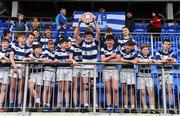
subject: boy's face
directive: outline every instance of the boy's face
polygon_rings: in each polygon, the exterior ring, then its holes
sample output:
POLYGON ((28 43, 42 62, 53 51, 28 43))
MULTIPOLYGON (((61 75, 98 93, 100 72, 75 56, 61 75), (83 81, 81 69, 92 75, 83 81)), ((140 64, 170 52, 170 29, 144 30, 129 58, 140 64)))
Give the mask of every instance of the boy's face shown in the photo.
POLYGON ((86 42, 90 43, 92 40, 92 35, 90 34, 86 34, 85 37, 86 42))
POLYGON ((51 38, 52 34, 51 36, 51 33, 47 33, 46 36, 47 38, 51 38))
POLYGON ((107 46, 108 47, 112 47, 114 44, 114 40, 112 39, 107 39, 105 42, 105 43, 107 46))
POLYGON ((36 18, 34 18, 34 22, 37 22, 39 20, 36 18))
POLYGON ((2 42, 1 45, 3 49, 7 49, 9 46, 9 42, 2 42))
POLYGON ((33 32, 35 36, 35 38, 38 38, 40 36, 40 32, 39 31, 35 31, 33 32))
POLYGON ((64 49, 68 49, 69 45, 68 42, 64 42, 59 45, 64 49))
POLYGON ((8 33, 7 35, 10 39, 12 37, 11 33, 8 33))
POLYGON ((127 15, 128 18, 131 18, 132 17, 132 13, 128 12, 127 15))
POLYGON ((135 47, 133 45, 127 45, 126 44, 125 49, 128 53, 130 51, 135 47))
POLYGON ((125 36, 129 35, 129 29, 127 28, 123 28, 122 31, 123 36, 125 36))
POLYGON ((61 11, 60 9, 60 13, 64 15, 65 17, 66 15, 66 9, 62 9, 61 11))
POLYGON ((47 38, 51 38, 52 31, 48 29, 46 30, 45 31, 45 35, 47 38))
POLYGON ((41 54, 42 52, 42 48, 40 47, 36 48, 35 47, 34 52, 37 54, 41 54))
POLYGON ((168 51, 170 49, 171 43, 169 42, 164 41, 163 46, 162 44, 163 50, 168 51))
POLYGON ((51 50, 54 50, 55 46, 54 44, 48 44, 48 48, 51 50))
POLYGON ((142 53, 145 55, 147 55, 149 52, 149 48, 147 47, 145 47, 142 49, 142 53))
POLYGON ((18 18, 19 20, 23 20, 24 19, 24 15, 20 15, 18 18))
POLYGON ((29 35, 28 40, 28 41, 31 45, 34 41, 35 37, 33 35, 29 35))
POLYGON ((21 37, 17 37, 19 38, 17 39, 19 43, 23 44, 24 46, 26 42, 26 37, 24 36, 19 36, 21 37))

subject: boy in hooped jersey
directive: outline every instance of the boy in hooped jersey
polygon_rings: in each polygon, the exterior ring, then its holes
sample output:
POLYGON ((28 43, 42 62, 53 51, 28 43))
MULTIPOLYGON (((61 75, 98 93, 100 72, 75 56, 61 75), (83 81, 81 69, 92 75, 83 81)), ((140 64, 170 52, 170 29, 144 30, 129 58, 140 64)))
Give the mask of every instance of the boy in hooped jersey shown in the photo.
MULTIPOLYGON (((149 101, 150 105, 150 113, 155 113, 155 112, 154 108, 155 109, 154 92, 154 85, 153 80, 151 76, 151 66, 149 65, 139 65, 138 82, 137 86, 139 87, 137 88, 141 90, 141 96, 143 108, 143 112, 146 113, 148 112, 148 108, 146 104, 146 88, 147 86, 148 95, 149 93, 150 103, 149 101)), ((144 44, 142 45, 141 46, 141 53, 138 54, 138 58, 140 63, 145 63, 150 64, 154 62, 153 58, 149 53, 149 45, 145 44, 144 44)))
POLYGON ((8 75, 9 73, 9 69, 11 65, 6 62, 10 60, 9 59, 10 50, 8 49, 9 45, 9 41, 6 39, 5 39, 1 41, 0 56, 0 82, 1 86, 0 91, 1 91, 0 96, 0 112, 4 111, 2 110, 4 101, 5 101, 5 99, 7 96, 6 92, 8 88, 7 87, 9 86, 7 86, 9 83, 9 79, 8 75))
MULTIPOLYGON (((118 92, 119 78, 119 74, 116 65, 107 64, 103 66, 103 76, 105 84, 106 96, 107 112, 111 112, 113 106, 111 100, 113 99, 114 101, 114 112, 118 113, 119 111, 118 96, 119 98, 118 92), (113 94, 113 95, 111 94, 112 92, 113 94), (113 96, 114 98, 112 98, 113 96)), ((119 62, 120 60, 120 50, 119 52, 116 46, 115 48, 114 39, 113 35, 107 35, 105 39, 105 45, 102 49, 101 47, 101 61, 104 62, 119 62)))
MULTIPOLYGON (((176 63, 176 56, 172 50, 170 50, 171 45, 171 41, 168 39, 164 39, 163 42, 162 46, 162 50, 159 50, 156 54, 156 62, 159 63, 164 63, 162 64, 171 63, 176 63)), ((166 83, 169 102, 169 112, 173 114, 174 112, 173 94, 172 89, 173 81, 172 70, 173 66, 171 65, 165 65, 164 68, 165 83, 166 83)), ((161 71, 158 72, 160 72, 159 76, 160 74, 160 83, 162 80, 162 76, 161 71)), ((158 66, 158 69, 161 70, 161 66, 158 66)), ((161 82, 160 84, 162 84, 161 82)))
MULTIPOLYGON (((78 86, 79 84, 82 85, 82 77, 81 79, 82 75, 82 69, 81 65, 77 65, 79 66, 74 66, 73 69, 73 96, 74 108, 74 112, 77 112, 78 110, 78 105, 81 105, 79 104, 78 103, 78 97, 79 99, 78 95, 79 95, 81 100, 80 99, 81 103, 82 103, 83 100, 82 101, 83 96, 82 98, 82 86, 79 88, 81 88, 81 93, 79 93, 78 92, 78 86)), ((77 62, 82 62, 82 50, 81 46, 78 45, 76 41, 75 39, 75 41, 70 48, 72 50, 73 54, 73 59, 77 62)))
MULTIPOLYGON (((85 34, 85 38, 83 39, 81 38, 79 34, 80 34, 80 24, 82 23, 82 19, 80 17, 78 24, 78 25, 75 30, 74 35, 75 33, 75 38, 80 46, 82 47, 82 62, 97 62, 98 47, 98 43, 100 38, 100 30, 95 20, 95 17, 93 17, 93 21, 96 31, 96 35, 94 39, 93 36, 93 32, 91 31, 86 31, 85 34)), ((83 86, 84 92, 81 94, 84 94, 84 99, 83 97, 84 105, 84 110, 87 111, 89 106, 88 102, 89 92, 90 83, 93 87, 94 75, 97 77, 97 72, 95 75, 94 72, 94 68, 96 68, 96 66, 94 65, 85 65, 85 63, 82 67, 83 71, 82 73, 83 81, 83 86), (91 79, 91 83, 90 81, 91 79)), ((98 106, 96 103, 96 107, 98 107, 98 106)), ((97 103, 97 99, 96 102, 97 103)), ((90 103, 90 100, 89 101, 90 103)))
POLYGON ((55 54, 55 42, 54 44, 53 40, 48 40, 48 48, 43 49, 43 58, 47 59, 46 60, 46 64, 43 66, 45 66, 44 69, 44 74, 43 79, 44 83, 43 98, 43 104, 44 108, 46 108, 48 109, 44 109, 47 110, 49 109, 47 108, 49 108, 51 104, 52 92, 54 87, 55 81, 55 69, 56 65, 54 64, 55 54))
MULTIPOLYGON (((119 48, 120 46, 121 50, 125 49, 125 45, 128 40, 133 40, 131 41, 135 42, 134 38, 130 35, 129 29, 127 27, 123 27, 122 30, 122 38, 118 40, 119 48)), ((137 46, 135 45, 134 44, 134 49, 137 50, 137 46)))
POLYGON ((125 49, 123 50, 121 50, 121 62, 126 63, 131 63, 127 65, 128 64, 123 64, 122 67, 122 71, 121 69, 120 75, 123 91, 123 98, 124 104, 123 104, 125 109, 124 110, 125 113, 128 113, 129 112, 128 105, 128 93, 130 93, 131 103, 131 110, 132 108, 131 112, 134 113, 136 113, 135 104, 135 93, 136 77, 135 68, 134 64, 138 63, 137 53, 134 49, 134 47, 135 43, 131 40, 128 40, 125 45, 125 49), (129 92, 127 91, 130 90, 129 92))
POLYGON ((68 44, 68 40, 64 38, 60 40, 60 46, 58 47, 57 48, 55 52, 55 62, 60 63, 59 65, 58 63, 58 68, 56 73, 58 84, 58 101, 57 106, 59 111, 61 111, 61 110, 63 103, 63 88, 65 92, 65 97, 66 109, 67 113, 70 109, 70 100, 69 85, 72 80, 72 69, 71 64, 68 64, 71 63, 74 65, 78 64, 77 63, 73 58, 73 54, 71 49, 70 51, 68 44))
MULTIPOLYGON (((30 72, 29 87, 30 94, 34 99, 35 106, 39 106, 40 104, 40 88, 43 84, 43 78, 42 80, 43 75, 43 71, 42 73, 43 68, 43 64, 31 64, 30 67, 30 72)), ((32 53, 28 55, 26 60, 30 61, 39 62, 44 62, 47 60, 43 58, 42 57, 42 46, 40 45, 33 45, 33 51, 32 53)), ((32 107, 32 104, 29 106, 32 107)))
POLYGON ((53 35, 52 30, 50 26, 46 26, 45 28, 44 35, 41 37, 39 41, 42 46, 43 50, 44 48, 48 48, 48 40, 53 40, 55 42, 57 41, 54 39, 52 33, 53 35))
POLYGON ((18 43, 16 43, 11 46, 10 59, 11 62, 13 67, 10 71, 10 72, 9 76, 11 77, 10 80, 10 102, 9 106, 12 107, 14 106, 14 102, 15 92, 14 94, 16 87, 15 89, 16 83, 17 81, 15 80, 19 80, 18 83, 18 107, 21 107, 22 105, 23 94, 24 88, 25 72, 25 65, 23 64, 16 64, 15 61, 20 61, 25 60, 27 55, 30 53, 30 49, 29 48, 26 44, 26 37, 24 33, 19 33, 17 37, 17 39, 18 43))

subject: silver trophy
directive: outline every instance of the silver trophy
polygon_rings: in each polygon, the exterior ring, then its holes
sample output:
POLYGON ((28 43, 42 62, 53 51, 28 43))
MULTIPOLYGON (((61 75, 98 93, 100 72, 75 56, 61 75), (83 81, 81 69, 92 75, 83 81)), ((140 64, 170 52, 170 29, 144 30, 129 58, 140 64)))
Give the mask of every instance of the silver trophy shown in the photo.
POLYGON ((89 23, 91 23, 95 17, 92 13, 88 12, 87 12, 83 14, 82 14, 80 18, 82 21, 83 22, 87 25, 89 25, 89 23))

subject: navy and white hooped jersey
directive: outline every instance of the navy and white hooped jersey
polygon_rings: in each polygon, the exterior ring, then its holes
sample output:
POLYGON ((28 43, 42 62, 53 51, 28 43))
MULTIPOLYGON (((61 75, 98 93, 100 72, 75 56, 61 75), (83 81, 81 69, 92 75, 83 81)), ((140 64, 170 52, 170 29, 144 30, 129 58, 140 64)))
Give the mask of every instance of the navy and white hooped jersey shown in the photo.
POLYGON ((88 43, 84 40, 83 39, 81 43, 82 49, 82 61, 85 62, 89 62, 89 61, 93 62, 97 62, 98 48, 98 40, 97 42, 94 38, 94 40, 91 41, 93 42, 88 43))
MULTIPOLYGON (((42 54, 43 54, 43 58, 48 58, 46 59, 54 60, 55 58, 55 51, 52 51, 47 48, 44 48, 42 54)), ((45 64, 45 66, 55 67, 55 64, 45 64)))
POLYGON ((82 50, 80 46, 75 45, 70 48, 72 50, 73 54, 73 59, 77 62, 82 62, 82 50))
MULTIPOLYGON (((39 71, 39 73, 43 72, 43 64, 31 64, 30 67, 30 73, 38 73, 39 71)), ((41 54, 38 56, 37 56, 33 53, 30 54, 26 57, 32 57, 30 58, 38 59, 43 57, 43 55, 41 54)))
POLYGON ((10 46, 15 45, 13 44, 18 44, 17 40, 15 39, 11 41, 10 46))
MULTIPOLYGON (((4 51, 1 46, 0 51, 0 56, 6 58, 4 59, 9 59, 10 50, 9 49, 4 51)), ((0 63, 0 67, 10 67, 11 65, 7 63, 5 64, 4 65, 1 61, 0 63)))
POLYGON ((49 40, 53 40, 53 42, 56 42, 56 40, 52 38, 42 37, 39 41, 39 42, 42 46, 42 48, 48 48, 48 42, 49 40))
MULTIPOLYGON (((68 49, 64 51, 59 47, 58 47, 55 52, 55 59, 62 61, 60 62, 65 62, 67 58, 68 59, 69 59, 69 55, 74 53, 72 53, 72 50, 68 49)), ((70 67, 70 64, 66 63, 61 63, 57 65, 60 67, 70 67)))
POLYGON ((31 51, 27 45, 24 45, 24 47, 21 47, 17 44, 15 44, 11 46, 11 51, 14 52, 14 59, 15 61, 19 61, 23 60, 26 56, 30 54, 31 51))
POLYGON ((28 43, 26 43, 26 46, 28 46, 30 50, 31 53, 33 53, 33 45, 28 45, 28 43))
MULTIPOLYGON (((133 48, 132 50, 128 52, 124 49, 125 50, 121 50, 120 54, 121 52, 121 57, 125 59, 126 60, 135 60, 133 59, 137 58, 137 50, 136 52, 133 48)), ((134 68, 134 65, 128 64, 130 65, 122 65, 122 68, 134 68)))
MULTIPOLYGON (((113 54, 120 55, 120 51, 115 47, 112 48, 112 50, 108 50, 107 47, 103 47, 102 49, 101 47, 100 55, 105 55, 105 57, 108 57, 112 55, 113 54)), ((110 64, 106 65, 104 66, 114 66, 112 65, 108 65, 110 64)))
MULTIPOLYGON (((141 69, 139 71, 143 73, 151 73, 151 66, 149 65, 139 65, 139 69, 141 69)), ((154 59, 149 53, 146 58, 144 55, 143 57, 142 53, 139 53, 138 55, 138 59, 142 59, 153 60, 154 59)))
MULTIPOLYGON (((172 58, 176 59, 176 57, 175 53, 171 50, 170 50, 166 53, 165 53, 162 51, 158 51, 156 54, 156 60, 161 60, 168 57, 172 57, 172 58)), ((168 69, 172 69, 172 66, 164 66, 164 68, 168 69)), ((160 68, 159 65, 158 68, 160 68)))
POLYGON ((172 50, 170 50, 166 53, 165 53, 162 51, 158 51, 156 54, 156 58, 157 60, 161 60, 168 57, 171 57, 176 59, 176 56, 172 50))
POLYGON ((123 50, 124 50, 126 42, 129 40, 132 40, 134 43, 135 41, 132 37, 128 37, 126 38, 122 37, 122 38, 118 40, 118 43, 122 51, 123 50))
POLYGON ((72 44, 76 44, 76 42, 75 38, 72 37, 68 37, 68 41, 72 44))
POLYGON ((40 39, 36 39, 33 43, 33 45, 39 45, 40 43, 40 39))

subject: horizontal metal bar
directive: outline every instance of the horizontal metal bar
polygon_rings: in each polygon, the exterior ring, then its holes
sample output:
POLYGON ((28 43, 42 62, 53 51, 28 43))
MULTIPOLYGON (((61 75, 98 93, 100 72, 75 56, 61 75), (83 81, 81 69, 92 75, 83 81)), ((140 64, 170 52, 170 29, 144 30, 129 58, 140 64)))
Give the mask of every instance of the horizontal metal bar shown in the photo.
MULTIPOLYGON (((124 65, 128 65, 133 63, 129 63, 115 62, 76 62, 79 64, 91 65, 106 64, 123 65, 122 64, 124 65)), ((160 63, 150 63, 152 64, 148 63, 138 63, 133 65, 164 65, 162 66, 169 65, 180 65, 180 63, 168 63, 164 64, 160 63)), ((50 64, 48 63, 38 62, 28 61, 15 61, 15 63, 20 64, 50 64)), ((65 64, 63 63, 69 64, 73 64, 69 62, 61 62, 59 63, 55 63, 58 64, 65 64)), ((10 63, 12 62, 7 62, 10 63)))

